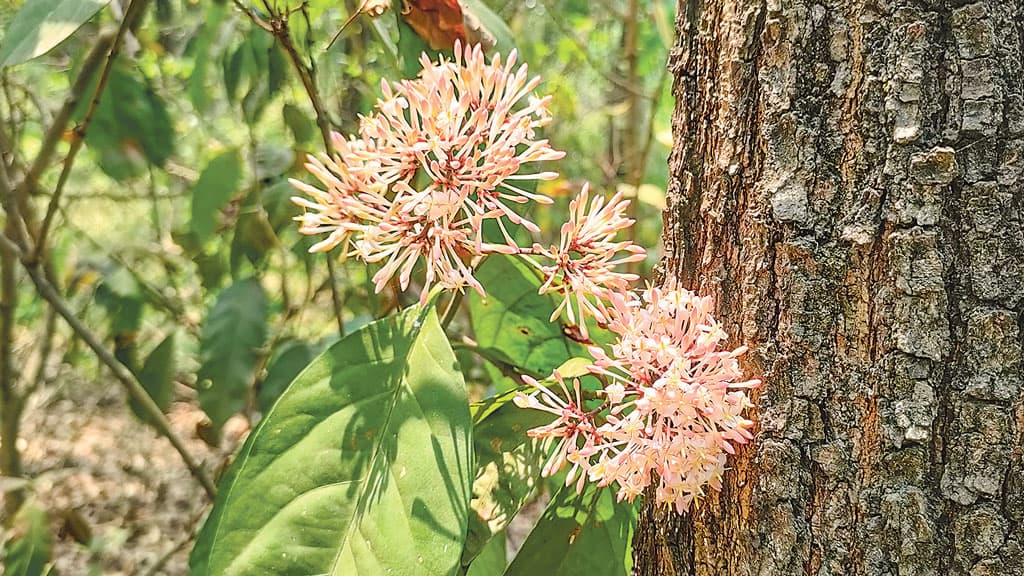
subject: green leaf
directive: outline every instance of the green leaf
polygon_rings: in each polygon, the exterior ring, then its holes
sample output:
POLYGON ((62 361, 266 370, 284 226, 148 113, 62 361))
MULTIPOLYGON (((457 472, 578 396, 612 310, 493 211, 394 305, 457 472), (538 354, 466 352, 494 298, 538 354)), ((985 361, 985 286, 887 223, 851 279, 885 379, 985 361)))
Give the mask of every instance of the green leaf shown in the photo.
MULTIPOLYGON (((124 63, 118 63, 113 68, 105 91, 101 98, 86 136, 86 143, 97 156, 101 169, 113 178, 120 180, 139 176, 145 173, 148 164, 161 167, 174 152, 176 140, 172 119, 163 101, 150 86, 139 70, 124 63)), ((77 114, 84 115, 88 99, 83 99, 77 114)))
POLYGON ((282 112, 285 123, 291 132, 297 144, 302 144, 308 142, 313 136, 316 129, 314 122, 296 105, 289 103, 283 106, 282 112))
POLYGON ((470 564, 478 554, 482 554, 493 537, 503 531, 534 491, 549 449, 540 442, 527 437, 526 430, 551 422, 551 416, 541 411, 521 409, 512 402, 517 391, 514 390, 472 405, 474 432, 474 453, 476 457, 477 469, 473 487, 472 511, 467 539, 462 558, 463 565, 470 564))
POLYGON ((564 487, 557 492, 505 573, 506 576, 532 576, 539 574, 554 576, 628 576, 632 567, 631 541, 637 518, 637 506, 626 502, 616 503, 613 489, 587 484, 579 495, 573 486, 564 487))
POLYGON ((256 65, 251 62, 253 58, 252 52, 244 42, 243 44, 223 60, 223 77, 225 92, 228 101, 233 103, 237 98, 238 89, 242 79, 243 72, 256 65))
POLYGON ((260 386, 258 396, 258 405, 261 412, 266 414, 296 376, 313 360, 314 352, 311 346, 304 342, 295 340, 290 340, 281 345, 273 354, 268 364, 267 373, 260 386))
POLYGON ((240 91, 243 116, 247 124, 253 125, 257 122, 266 106, 285 84, 287 79, 288 63, 286 55, 270 34, 255 30, 245 36, 243 40, 223 62, 224 86, 229 102, 235 103, 240 91))
POLYGON ((256 176, 258 180, 262 181, 282 176, 291 170, 296 160, 296 154, 294 150, 288 147, 263 143, 256 146, 254 156, 256 176))
POLYGON ((52 537, 49 531, 48 517, 46 511, 30 502, 26 502, 19 509, 13 518, 9 533, 11 539, 7 542, 4 563, 4 574, 11 576, 41 576, 49 573, 52 543, 52 537))
POLYGON ((332 346, 301 373, 249 437, 220 487, 215 505, 198 538, 191 560, 192 575, 224 574, 439 575, 456 573, 466 527, 471 464, 470 419, 463 380, 432 305, 426 312, 415 308, 361 328, 332 346))
POLYGON ((503 533, 497 535, 492 539, 488 543, 478 556, 469 567, 466 576, 498 576, 502 574, 507 566, 506 547, 506 535, 503 533))
POLYGON ((226 14, 226 3, 216 2, 211 2, 207 4, 205 17, 200 34, 196 38, 194 46, 193 69, 188 81, 188 89, 190 98, 196 110, 201 113, 205 111, 210 102, 209 91, 206 80, 210 57, 210 52, 212 45, 220 31, 220 27, 226 14))
POLYGON ((250 278, 235 283, 221 293, 203 323, 200 342, 200 358, 201 366, 197 375, 198 383, 198 398, 201 406, 211 419, 214 429, 218 429, 231 416, 244 407, 249 386, 252 381, 258 358, 266 337, 268 308, 266 297, 258 279, 250 278))
POLYGON ((587 355, 585 346, 564 336, 562 323, 549 321, 556 306, 552 298, 536 293, 541 283, 538 275, 526 264, 515 258, 487 258, 475 275, 484 287, 487 296, 483 299, 473 291, 468 297, 471 325, 481 352, 484 356, 508 363, 536 376, 546 376, 569 358, 587 355))
POLYGON ((264 209, 267 213, 269 222, 276 233, 280 233, 283 228, 296 225, 292 219, 303 211, 289 199, 297 194, 295 188, 285 180, 280 180, 271 185, 264 187, 261 191, 261 202, 264 209))
MULTIPOLYGON (((176 368, 175 360, 176 342, 176 333, 172 331, 152 351, 146 359, 138 374, 139 381, 160 409, 166 413, 173 398, 173 387, 176 368)), ((130 406, 135 415, 142 420, 148 422, 149 417, 134 399, 130 401, 130 406)))
POLYGON ((103 307, 109 317, 111 334, 116 335, 136 332, 140 329, 145 305, 145 299, 138 283, 129 271, 119 265, 103 276, 102 282, 96 289, 96 302, 103 307))
POLYGON ((190 227, 201 244, 210 238, 216 229, 220 211, 238 191, 241 182, 242 162, 238 149, 230 149, 213 158, 203 170, 193 190, 190 227))
POLYGON ((0 68, 25 62, 44 54, 69 37, 109 2, 109 0, 27 0, 11 22, 0 45, 0 68))
POLYGON ((241 207, 235 224, 231 247, 230 262, 232 274, 236 275, 244 258, 254 266, 258 266, 264 259, 269 250, 277 244, 277 237, 268 219, 268 215, 260 204, 260 199, 254 190, 248 197, 241 207))
POLYGON ((202 250, 193 256, 192 258, 199 276, 201 285, 207 293, 213 292, 221 286, 224 278, 228 271, 229 266, 227 257, 224 250, 219 249, 207 252, 209 251, 202 250))

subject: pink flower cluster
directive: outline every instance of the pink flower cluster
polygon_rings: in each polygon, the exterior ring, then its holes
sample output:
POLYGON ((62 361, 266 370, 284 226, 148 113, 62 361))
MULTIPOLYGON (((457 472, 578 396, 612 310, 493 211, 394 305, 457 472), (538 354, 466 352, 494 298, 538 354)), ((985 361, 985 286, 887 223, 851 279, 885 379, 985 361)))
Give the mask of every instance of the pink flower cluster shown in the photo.
POLYGON ((607 312, 609 329, 618 336, 609 353, 597 346, 589 348, 593 361, 587 369, 602 384, 600 389, 589 392, 581 387, 581 378, 573 378, 570 386, 558 372, 548 384, 524 377, 535 390, 529 394, 521 393, 515 398, 518 406, 548 411, 557 417, 552 423, 529 431, 530 437, 557 438, 557 445, 543 472, 547 476, 570 464, 566 485, 575 481, 579 490, 587 480, 603 485, 618 484, 618 499, 632 500, 656 479, 656 501, 674 505, 679 512, 687 510, 694 499, 702 496, 705 484, 719 490, 727 455, 734 453, 734 446, 750 440, 752 422, 742 416, 743 410, 752 406, 746 391, 760 382, 746 379, 736 360, 746 349, 719 350, 727 335, 711 315, 713 300, 682 289, 664 291, 654 288, 639 295, 614 292, 607 312))
POLYGON ((616 233, 633 225, 634 221, 625 216, 628 203, 619 193, 606 203, 599 195, 588 205, 589 186, 584 185, 582 191, 570 204, 570 219, 562 226, 559 246, 546 249, 535 243, 533 252, 550 259, 552 264, 540 267, 545 277, 540 293, 559 292, 565 298, 551 317, 552 321, 565 311, 570 322, 579 326, 583 338, 588 337, 586 317, 590 316, 602 325, 608 322, 606 302, 616 293, 627 291, 631 282, 638 279, 638 275, 612 271, 619 264, 642 261, 646 258, 646 250, 630 241, 613 241, 616 233))
POLYGON ((544 277, 539 292, 560 294, 562 301, 550 319, 563 314, 588 338, 587 318, 618 335, 609 351, 591 346, 586 382, 600 382, 585 389, 580 377, 556 373, 546 382, 525 379, 535 390, 517 395, 516 404, 553 413, 554 422, 529 431, 532 437, 557 439, 557 447, 543 470, 547 476, 570 464, 567 483, 617 484, 619 499, 632 499, 657 480, 656 499, 685 511, 707 484, 719 489, 727 455, 750 438, 752 422, 741 415, 751 404, 746 392, 760 382, 745 379, 736 359, 745 349, 719 350, 727 335, 711 316, 713 301, 684 290, 649 289, 640 295, 629 290, 637 275, 615 270, 617 266, 646 259, 645 249, 615 235, 633 225, 621 196, 591 198, 587 185, 573 201, 557 246, 518 246, 509 225, 539 231, 514 205, 552 203, 548 197, 525 190, 521 182, 556 178, 554 171, 520 171, 527 165, 564 157, 535 132, 550 122, 549 99, 531 96, 540 79, 527 79, 527 66, 515 67, 516 53, 487 62, 480 47, 455 47, 455 61, 421 59, 423 70, 417 79, 384 85, 374 113, 361 119, 358 138, 332 134, 333 154, 309 158, 305 168, 320 182, 318 187, 294 179, 290 182, 306 196, 292 198, 307 211, 299 218, 302 233, 327 236, 310 250, 325 251, 339 246, 344 254, 382 265, 373 278, 379 293, 395 276, 404 291, 418 262, 424 263, 423 301, 434 282, 454 291, 470 287, 484 294, 472 271, 486 254, 519 255, 534 264, 544 277), (487 243, 482 228, 491 220, 502 239, 487 243))
POLYGON ((310 158, 305 168, 320 181, 317 187, 292 179, 293 186, 307 195, 292 200, 308 211, 298 218, 304 234, 328 234, 311 251, 325 251, 340 246, 344 254, 383 265, 373 278, 379 293, 396 274, 402 289, 407 289, 414 266, 422 260, 425 270, 423 299, 434 281, 450 289, 473 288, 482 293, 482 288, 473 275, 474 261, 486 253, 520 253, 505 222, 536 232, 538 227, 511 208, 513 204, 551 203, 550 198, 524 190, 523 181, 554 179, 556 172, 519 173, 524 165, 563 158, 564 152, 553 150, 546 140, 537 138, 535 130, 551 122, 547 109, 551 97, 537 98, 530 95, 540 78, 527 79, 527 65, 516 66, 515 51, 503 61, 498 55, 488 64, 479 46, 461 48, 457 43, 453 62, 422 57, 423 70, 417 79, 382 85, 383 94, 374 113, 361 119, 358 138, 333 134, 334 154, 310 158), (505 242, 489 243, 483 240, 483 222, 495 220, 505 242), (525 98, 529 102, 515 108, 525 98))

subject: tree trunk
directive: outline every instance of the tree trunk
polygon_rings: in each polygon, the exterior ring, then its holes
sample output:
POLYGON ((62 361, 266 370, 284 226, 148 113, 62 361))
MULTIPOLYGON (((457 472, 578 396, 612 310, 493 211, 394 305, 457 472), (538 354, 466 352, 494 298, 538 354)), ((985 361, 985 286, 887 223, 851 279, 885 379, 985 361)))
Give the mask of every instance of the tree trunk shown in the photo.
POLYGON ((745 367, 765 380, 758 396, 756 439, 730 461, 722 493, 711 493, 688 515, 678 516, 646 504, 634 544, 637 575, 843 575, 1024 575, 1024 192, 1024 0, 762 0, 680 0, 677 17, 678 42, 670 57, 676 102, 669 202, 665 215, 665 277, 717 298, 719 313, 735 343, 751 346, 745 367))

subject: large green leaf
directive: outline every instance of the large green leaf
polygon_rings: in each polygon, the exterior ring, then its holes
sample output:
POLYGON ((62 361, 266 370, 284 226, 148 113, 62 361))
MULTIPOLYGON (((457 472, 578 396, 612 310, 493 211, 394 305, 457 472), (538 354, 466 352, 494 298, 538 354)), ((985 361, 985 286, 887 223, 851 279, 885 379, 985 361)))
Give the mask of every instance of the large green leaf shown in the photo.
POLYGON ((297 194, 293 186, 287 181, 282 179, 261 189, 261 203, 267 214, 267 218, 275 233, 280 233, 285 227, 294 228, 295 224, 293 218, 303 211, 289 199, 297 194))
POLYGON ((211 237, 216 228, 220 211, 238 191, 241 182, 242 162, 238 149, 230 149, 221 153, 210 161, 201 173, 199 179, 193 189, 190 228, 201 244, 211 237))
POLYGON ((201 366, 198 373, 198 397, 201 406, 217 429, 231 416, 244 407, 249 386, 253 378, 260 350, 266 338, 268 307, 266 297, 258 279, 250 278, 235 283, 221 293, 203 323, 200 344, 200 356, 201 366))
POLYGON ((19 508, 13 519, 10 529, 10 539, 6 544, 3 573, 9 576, 41 576, 50 572, 50 561, 52 542, 46 511, 30 502, 28 502, 19 508))
POLYGON ((468 295, 471 325, 480 350, 485 356, 509 363, 534 376, 546 376, 571 357, 587 356, 585 347, 564 335, 562 323, 549 321, 556 306, 552 298, 537 293, 541 279, 528 265, 517 259, 505 257, 486 259, 475 275, 485 288, 486 299, 473 292, 468 295))
POLYGON ((506 576, 533 576, 539 574, 550 576, 627 576, 632 568, 631 542, 637 516, 636 504, 616 503, 614 490, 587 484, 581 493, 577 493, 574 486, 563 487, 556 494, 505 573, 506 576))
POLYGON ((369 324, 333 345, 300 374, 249 437, 222 483, 214 508, 200 534, 190 561, 193 575, 312 575, 443 575, 457 572, 466 528, 471 473, 470 418, 463 380, 432 306, 425 312, 415 309, 369 324))
POLYGON ((282 109, 283 118, 286 125, 292 134, 294 139, 297 144, 303 144, 309 141, 313 136, 316 130, 315 124, 300 107, 290 103, 286 103, 282 109))
POLYGON ((6 31, 0 49, 0 68, 25 62, 46 53, 71 35, 109 2, 109 0, 29 0, 24 3, 6 31))
POLYGON ((124 267, 113 267, 104 271, 103 279, 95 291, 95 302, 104 309, 109 320, 110 336, 114 343, 114 355, 123 364, 133 370, 138 367, 137 356, 137 336, 142 323, 146 303, 142 290, 134 276, 124 267))

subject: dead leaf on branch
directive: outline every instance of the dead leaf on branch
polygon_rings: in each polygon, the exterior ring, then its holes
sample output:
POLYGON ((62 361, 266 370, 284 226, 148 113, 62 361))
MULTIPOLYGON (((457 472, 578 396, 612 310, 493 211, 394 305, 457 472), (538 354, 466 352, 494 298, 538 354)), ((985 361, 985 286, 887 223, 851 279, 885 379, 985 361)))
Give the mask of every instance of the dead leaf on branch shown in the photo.
POLYGON ((434 50, 451 49, 457 39, 464 44, 481 44, 485 51, 493 48, 496 43, 495 37, 483 25, 478 17, 466 8, 465 4, 456 0, 403 0, 403 9, 401 15, 407 24, 434 50))

